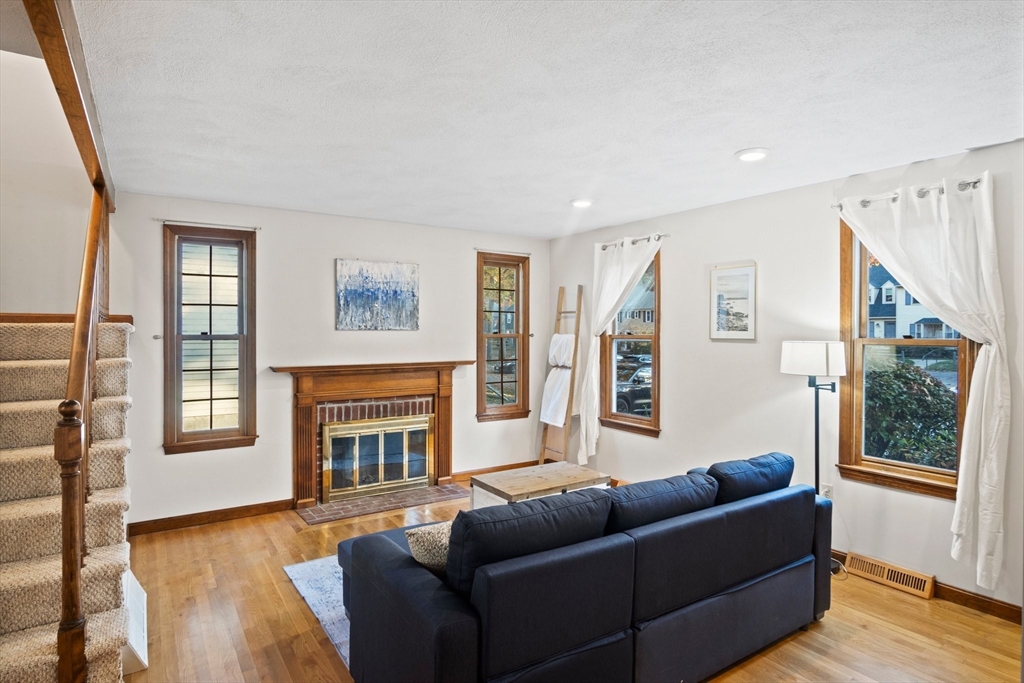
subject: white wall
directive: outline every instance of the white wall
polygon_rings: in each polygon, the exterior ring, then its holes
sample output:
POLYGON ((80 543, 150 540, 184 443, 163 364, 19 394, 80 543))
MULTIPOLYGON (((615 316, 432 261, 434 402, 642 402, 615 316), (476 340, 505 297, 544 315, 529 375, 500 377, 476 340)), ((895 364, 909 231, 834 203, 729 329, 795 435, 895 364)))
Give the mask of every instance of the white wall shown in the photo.
POLYGON ((536 334, 531 346, 531 416, 524 419, 483 423, 476 422, 475 365, 456 369, 453 385, 453 471, 458 472, 536 458, 539 402, 546 368, 546 340, 550 327, 547 299, 548 241, 317 214, 121 193, 111 223, 111 312, 133 314, 137 333, 131 339, 130 393, 135 403, 128 417, 132 449, 128 462, 132 499, 131 522, 292 498, 292 376, 272 373, 270 366, 459 360, 475 360, 476 248, 531 253, 531 328, 536 334), (163 341, 152 338, 163 333, 162 224, 153 218, 261 226, 257 236, 257 427, 260 437, 254 447, 172 455, 162 451, 163 341), (334 259, 339 257, 420 263, 420 331, 411 332, 339 332, 334 329, 334 259))
MULTIPOLYGON (((813 395, 803 378, 779 374, 781 342, 788 339, 839 339, 839 220, 830 206, 838 197, 887 191, 900 185, 936 182, 944 176, 972 175, 988 168, 994 175, 999 253, 1005 298, 1014 408, 1006 496, 1006 562, 995 597, 1020 605, 1022 590, 1024 459, 1024 284, 1024 144, 1017 142, 970 153, 733 202, 555 240, 551 248, 551 301, 558 285, 582 283, 592 284, 593 244, 625 235, 639 236, 659 231, 671 234, 662 247, 662 435, 657 439, 603 428, 593 466, 622 480, 635 481, 681 473, 692 467, 776 450, 792 454, 796 461, 795 481, 813 484, 813 395), (709 341, 709 271, 712 265, 751 259, 758 265, 758 339, 754 342, 709 341)), ((859 552, 938 576, 938 581, 992 596, 975 585, 973 568, 954 562, 949 556, 953 502, 840 479, 835 468, 838 455, 838 395, 822 394, 822 482, 835 484, 834 548, 859 552)))
POLYGON ((0 51, 0 183, 0 312, 73 313, 76 303, 92 190, 56 93, 42 59, 0 51))

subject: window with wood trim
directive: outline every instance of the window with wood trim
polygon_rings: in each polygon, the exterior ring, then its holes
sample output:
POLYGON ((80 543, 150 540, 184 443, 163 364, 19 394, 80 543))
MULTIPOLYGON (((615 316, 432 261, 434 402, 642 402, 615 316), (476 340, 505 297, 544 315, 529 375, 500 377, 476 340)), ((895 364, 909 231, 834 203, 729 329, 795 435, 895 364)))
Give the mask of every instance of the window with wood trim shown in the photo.
POLYGON ((654 259, 617 314, 612 324, 612 332, 601 336, 601 425, 656 437, 660 434, 659 376, 660 354, 660 251, 654 259))
POLYGON ((979 346, 936 318, 858 241, 850 228, 841 220, 841 334, 847 345, 847 367, 853 369, 840 383, 840 437, 839 470, 844 478, 946 498, 955 499, 961 437, 972 370, 979 346))
POLYGON ((477 420, 484 421, 522 418, 529 415, 529 256, 478 252, 477 264, 477 420))
POLYGON ((255 232, 237 231, 164 224, 165 375, 164 450, 168 454, 254 445, 256 438, 255 329, 255 232))

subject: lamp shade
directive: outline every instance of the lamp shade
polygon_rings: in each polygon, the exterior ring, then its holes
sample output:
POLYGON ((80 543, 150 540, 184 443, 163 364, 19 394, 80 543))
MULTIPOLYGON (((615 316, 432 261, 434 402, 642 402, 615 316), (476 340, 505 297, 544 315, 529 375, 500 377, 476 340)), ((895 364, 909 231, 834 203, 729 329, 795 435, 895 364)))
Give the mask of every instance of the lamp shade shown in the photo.
POLYGON ((820 341, 784 341, 782 346, 781 363, 780 369, 781 373, 809 376, 846 376, 846 370, 845 346, 844 342, 820 341))

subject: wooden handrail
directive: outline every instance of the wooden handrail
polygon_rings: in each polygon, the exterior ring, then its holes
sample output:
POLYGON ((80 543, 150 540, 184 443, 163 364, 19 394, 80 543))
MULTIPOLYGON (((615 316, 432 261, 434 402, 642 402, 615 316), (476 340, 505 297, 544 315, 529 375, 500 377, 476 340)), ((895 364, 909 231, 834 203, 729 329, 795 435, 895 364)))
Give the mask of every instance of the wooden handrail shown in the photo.
POLYGON ((98 313, 97 285, 98 259, 103 238, 102 227, 104 209, 102 191, 94 190, 90 218, 86 239, 73 334, 67 385, 65 399, 83 402, 83 398, 92 391, 88 388, 89 373, 89 354, 95 332, 93 322, 98 313))
POLYGON ((86 617, 83 610, 81 571, 87 551, 85 541, 85 505, 88 500, 89 444, 89 419, 91 411, 101 305, 107 287, 105 261, 107 236, 107 204, 102 188, 94 191, 73 330, 65 399, 57 408, 61 416, 54 433, 55 457, 61 468, 62 522, 62 601, 61 620, 58 632, 58 679, 63 682, 84 683, 88 674, 85 657, 85 639, 86 617))

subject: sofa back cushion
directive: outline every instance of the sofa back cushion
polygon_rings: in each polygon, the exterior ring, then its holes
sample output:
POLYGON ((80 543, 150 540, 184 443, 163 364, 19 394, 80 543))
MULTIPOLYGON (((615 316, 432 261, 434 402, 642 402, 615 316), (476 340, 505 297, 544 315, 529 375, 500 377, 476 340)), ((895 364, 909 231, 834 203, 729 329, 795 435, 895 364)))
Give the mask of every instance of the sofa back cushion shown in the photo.
POLYGON ((753 496, 785 488, 790 485, 794 467, 793 458, 787 455, 773 452, 746 460, 727 461, 714 464, 707 470, 707 474, 714 478, 719 483, 715 504, 722 504, 736 501, 753 496))
MULTIPOLYGON (((489 564, 478 569, 469 600, 480 616, 480 661, 483 679, 489 681, 580 649, 602 638, 631 628, 634 570, 634 542, 623 534, 615 534, 572 545, 489 564)), ((570 680, 583 680, 578 675, 570 680)))
POLYGON ((714 505, 718 486, 716 479, 704 474, 690 474, 620 486, 609 490, 611 506, 605 533, 612 534, 709 507, 714 505))
POLYGON ((798 485, 635 528, 624 532, 635 540, 636 547, 633 618, 635 623, 656 617, 715 594, 812 554, 815 525, 815 499, 813 487, 798 485))
POLYGON ((460 511, 453 523, 446 569, 446 582, 457 592, 468 595, 471 591, 476 570, 481 566, 577 543, 603 536, 611 503, 607 492, 602 489, 585 489, 511 504, 483 508, 467 512, 460 511))

